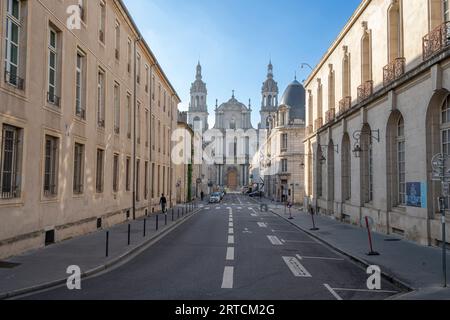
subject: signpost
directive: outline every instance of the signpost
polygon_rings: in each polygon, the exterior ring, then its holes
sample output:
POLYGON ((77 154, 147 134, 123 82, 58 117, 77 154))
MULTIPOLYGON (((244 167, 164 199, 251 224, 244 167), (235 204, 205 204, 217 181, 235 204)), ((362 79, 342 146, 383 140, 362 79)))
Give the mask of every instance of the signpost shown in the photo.
POLYGON ((438 198, 439 209, 441 213, 442 233, 442 259, 443 275, 444 287, 447 287, 447 263, 446 250, 447 252, 446 243, 446 228, 445 197, 450 197, 450 170, 446 170, 446 162, 450 159, 450 155, 444 154, 436 154, 432 160, 432 170, 433 168, 432 180, 441 182, 442 188, 442 196, 438 198))
POLYGON ((366 226, 368 233, 369 244, 370 252, 366 255, 373 256, 377 256, 381 255, 377 252, 373 250, 373 244, 372 240, 371 229, 374 223, 373 219, 370 217, 367 216, 363 218, 363 221, 361 221, 361 224, 366 226))

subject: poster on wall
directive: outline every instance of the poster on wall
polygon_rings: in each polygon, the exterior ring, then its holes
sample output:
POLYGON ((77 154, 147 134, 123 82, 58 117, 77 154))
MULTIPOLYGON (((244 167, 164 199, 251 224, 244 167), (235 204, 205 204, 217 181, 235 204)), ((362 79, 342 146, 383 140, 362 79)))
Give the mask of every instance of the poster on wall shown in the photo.
POLYGON ((422 208, 426 208, 427 205, 426 200, 426 185, 425 183, 417 182, 410 182, 412 183, 407 183, 406 188, 407 202, 407 206, 412 207, 422 208))

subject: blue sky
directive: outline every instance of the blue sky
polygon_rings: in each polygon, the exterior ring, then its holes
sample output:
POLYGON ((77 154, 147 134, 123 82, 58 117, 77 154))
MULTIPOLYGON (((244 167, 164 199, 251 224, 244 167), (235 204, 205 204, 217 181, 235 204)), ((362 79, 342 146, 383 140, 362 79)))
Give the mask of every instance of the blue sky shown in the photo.
POLYGON ((216 98, 220 103, 227 101, 235 89, 237 99, 246 104, 250 97, 254 111, 252 119, 255 128, 259 122, 259 113, 261 102, 261 86, 266 77, 269 58, 274 66, 275 79, 279 84, 280 98, 287 85, 293 80, 296 72, 299 82, 308 77, 309 69, 300 69, 300 64, 305 61, 314 67, 318 62, 359 4, 360 0, 204 0, 124 0, 138 26, 182 100, 179 110, 188 110, 190 84, 194 81, 196 64, 199 58, 203 67, 203 79, 207 83, 210 124, 214 124, 214 107, 216 98))

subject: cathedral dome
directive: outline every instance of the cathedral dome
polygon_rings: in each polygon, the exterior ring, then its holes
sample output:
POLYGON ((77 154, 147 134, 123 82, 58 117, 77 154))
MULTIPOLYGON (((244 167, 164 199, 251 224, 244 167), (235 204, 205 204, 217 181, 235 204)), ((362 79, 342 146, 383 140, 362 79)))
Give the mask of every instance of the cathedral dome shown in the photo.
POLYGON ((295 80, 287 87, 284 93, 281 100, 280 106, 285 106, 290 109, 289 116, 290 120, 299 119, 305 120, 305 90, 302 84, 295 80))

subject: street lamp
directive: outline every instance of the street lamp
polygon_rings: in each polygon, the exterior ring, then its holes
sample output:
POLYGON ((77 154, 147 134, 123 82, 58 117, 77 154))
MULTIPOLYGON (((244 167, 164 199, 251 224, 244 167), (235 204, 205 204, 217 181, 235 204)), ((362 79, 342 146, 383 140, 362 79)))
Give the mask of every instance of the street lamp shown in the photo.
MULTIPOLYGON (((355 145, 353 151, 355 158, 361 158, 362 152, 364 152, 367 150, 363 150, 361 146, 361 136, 363 132, 362 130, 358 130, 353 133, 354 140, 355 139, 356 140, 355 145)), ((376 130, 372 130, 369 132, 364 132, 364 135, 365 134, 369 134, 369 137, 371 144, 375 139, 379 144, 380 140, 380 130, 378 129, 376 130)))
POLYGON ((311 69, 312 72, 313 70, 313 69, 310 64, 306 63, 301 63, 301 69, 304 69, 305 66, 311 69))

